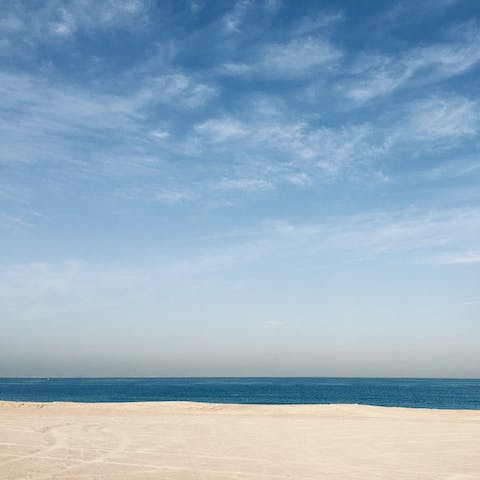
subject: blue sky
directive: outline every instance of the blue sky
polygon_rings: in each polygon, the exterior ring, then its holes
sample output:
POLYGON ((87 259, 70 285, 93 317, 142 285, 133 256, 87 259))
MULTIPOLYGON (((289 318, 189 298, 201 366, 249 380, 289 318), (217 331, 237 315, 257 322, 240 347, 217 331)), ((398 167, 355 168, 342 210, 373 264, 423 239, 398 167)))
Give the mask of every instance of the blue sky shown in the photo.
POLYGON ((480 376, 480 181, 479 137, 480 9, 476 1, 365 2, 224 1, 87 1, 2 1, 0 26, 0 375, 315 375, 480 376))

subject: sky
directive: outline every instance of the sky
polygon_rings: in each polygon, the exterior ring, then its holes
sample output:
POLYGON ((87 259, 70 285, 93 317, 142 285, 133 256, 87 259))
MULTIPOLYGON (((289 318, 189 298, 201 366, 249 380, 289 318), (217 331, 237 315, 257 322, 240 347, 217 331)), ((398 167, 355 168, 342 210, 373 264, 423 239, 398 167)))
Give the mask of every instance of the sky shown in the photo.
POLYGON ((480 5, 475 0, 371 1, 290 1, 286 0, 190 1, 121 0, 41 1, 0 0, 0 376, 387 376, 480 377, 480 5))

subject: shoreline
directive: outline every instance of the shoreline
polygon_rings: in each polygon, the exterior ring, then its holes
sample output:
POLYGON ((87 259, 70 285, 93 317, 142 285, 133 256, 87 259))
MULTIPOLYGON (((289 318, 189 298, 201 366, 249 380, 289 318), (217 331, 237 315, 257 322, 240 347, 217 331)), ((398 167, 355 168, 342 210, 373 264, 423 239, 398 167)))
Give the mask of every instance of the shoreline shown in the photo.
POLYGON ((359 403, 274 403, 270 404, 266 403, 229 403, 202 401, 179 400, 125 401, 92 402, 86 401, 58 401, 6 400, 0 399, 0 407, 5 406, 33 406, 40 408, 55 406, 99 406, 111 407, 118 406, 153 406, 157 405, 164 406, 198 406, 227 407, 264 407, 268 408, 287 407, 366 407, 395 410, 396 409, 402 410, 448 412, 480 412, 480 408, 459 408, 425 407, 421 406, 417 407, 389 405, 383 405, 359 403))

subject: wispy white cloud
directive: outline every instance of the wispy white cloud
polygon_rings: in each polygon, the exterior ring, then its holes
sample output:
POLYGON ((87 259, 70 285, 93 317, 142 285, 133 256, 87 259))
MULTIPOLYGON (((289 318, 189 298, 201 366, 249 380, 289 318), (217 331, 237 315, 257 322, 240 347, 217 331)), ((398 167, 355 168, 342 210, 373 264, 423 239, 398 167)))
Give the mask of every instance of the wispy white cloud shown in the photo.
POLYGON ((339 268, 350 263, 386 261, 393 266, 396 262, 429 265, 435 264, 456 268, 480 263, 480 253, 477 248, 480 231, 480 210, 472 208, 429 210, 409 209, 394 211, 379 211, 340 217, 336 216, 310 223, 285 220, 267 220, 254 229, 232 231, 206 239, 196 238, 196 248, 165 253, 163 257, 149 258, 148 265, 132 257, 128 265, 94 264, 79 260, 70 260, 51 263, 37 262, 3 266, 0 270, 0 314, 5 318, 28 320, 79 318, 91 308, 121 309, 124 304, 133 312, 140 304, 158 299, 159 292, 169 288, 188 288, 189 283, 199 277, 203 279, 228 272, 238 273, 246 266, 258 265, 259 269, 264 262, 288 260, 285 267, 290 269, 324 267, 339 268))
POLYGON ((353 80, 345 81, 341 87, 347 96, 357 102, 362 103, 370 100, 378 96, 389 94, 407 81, 412 76, 416 69, 415 65, 410 63, 410 61, 402 62, 396 62, 390 57, 378 55, 367 55, 360 59, 357 64, 353 69, 353 80))
POLYGON ((195 132, 213 142, 223 142, 227 140, 245 137, 248 133, 248 128, 240 122, 231 118, 217 118, 208 120, 197 125, 194 128, 195 132))
POLYGON ((147 106, 155 102, 164 103, 190 108, 195 108, 203 105, 216 96, 216 90, 214 86, 199 82, 188 76, 182 73, 173 73, 150 78, 144 81, 142 88, 132 97, 131 101, 136 103, 140 106, 147 106))
POLYGON ((311 176, 304 172, 300 172, 296 173, 293 173, 285 175, 285 179, 287 183, 291 183, 295 185, 303 186, 312 184, 313 180, 311 176))
POLYGON ((359 57, 352 69, 350 79, 343 81, 342 88, 346 96, 359 103, 363 103, 380 96, 387 95, 405 85, 423 85, 456 76, 466 72, 480 62, 480 32, 476 24, 468 24, 454 28, 451 34, 454 38, 444 43, 439 43, 423 47, 417 47, 401 52, 396 56, 384 54, 365 54, 359 57))
POLYGON ((217 70, 220 74, 236 76, 258 75, 271 78, 294 78, 313 74, 320 69, 323 69, 322 74, 324 74, 326 69, 333 67, 342 56, 342 51, 326 38, 322 36, 295 36, 290 40, 283 43, 267 43, 262 46, 250 61, 238 62, 230 62, 222 64, 217 70))
POLYGON ((115 193, 116 197, 121 199, 155 203, 167 205, 177 205, 194 200, 196 196, 194 192, 187 188, 175 187, 166 187, 162 188, 154 185, 146 184, 148 185, 138 185, 138 186, 121 189, 117 189, 115 193))
MULTIPOLYGON (((408 102, 394 112, 381 128, 377 126, 377 131, 381 132, 389 146, 390 154, 387 159, 394 155, 409 155, 416 158, 425 154, 436 153, 437 163, 429 175, 433 178, 433 171, 441 172, 437 169, 444 168, 444 155, 452 155, 452 152, 475 139, 480 131, 480 118, 477 100, 449 93, 438 94, 408 102)), ((457 171, 461 170, 461 162, 457 161, 457 171)))
MULTIPOLYGON (((231 165, 243 176, 254 167, 261 178, 269 184, 285 181, 302 185, 308 184, 314 176, 334 176, 348 169, 356 170, 364 168, 370 164, 389 147, 375 138, 373 129, 368 125, 355 125, 337 128, 314 127, 306 123, 294 123, 287 121, 288 114, 266 118, 237 120, 232 118, 212 119, 196 126, 194 130, 208 141, 217 144, 220 149, 218 153, 209 146, 210 155, 225 155, 228 150, 233 161, 231 165), (239 147, 245 171, 238 171, 237 155, 235 151, 239 147), (257 158, 256 168, 249 159, 257 158), (234 142, 238 147, 233 147, 234 142)), ((197 141, 196 146, 202 149, 208 148, 197 141)), ((239 178, 241 184, 244 179, 239 178)))
POLYGON ((246 178, 247 179, 237 178, 222 178, 219 182, 215 184, 215 188, 220 190, 229 191, 233 190, 236 191, 263 191, 270 190, 274 187, 272 183, 264 179, 246 178))
MULTIPOLYGON (((72 190, 72 185, 85 184, 92 186, 103 184, 103 189, 94 189, 98 197, 109 197, 151 202, 172 206, 191 201, 196 196, 186 184, 189 177, 179 174, 179 167, 172 167, 178 141, 175 135, 175 127, 169 123, 173 112, 191 111, 200 107, 214 95, 214 89, 182 73, 144 78, 130 89, 112 93, 103 88, 98 91, 90 87, 72 86, 40 76, 21 73, 0 73, 0 94, 4 99, 0 108, 0 164, 4 166, 2 183, 16 189, 23 189, 32 204, 38 203, 40 196, 61 195, 72 190), (33 185, 18 179, 26 178, 32 165, 40 165, 45 184, 33 185)), ((27 225, 45 221, 24 214, 25 206, 17 205, 11 198, 6 198, 3 213, 9 217, 20 219, 27 225)))
POLYGON ((475 264, 480 263, 480 251, 465 251, 461 252, 454 252, 442 255, 434 258, 434 260, 441 263, 452 264, 475 264))
POLYGON ((381 31, 395 30, 403 27, 407 24, 409 25, 422 22, 427 15, 431 19, 445 14, 445 11, 462 0, 423 0, 414 4, 397 2, 392 4, 388 9, 378 14, 374 19, 381 31))
POLYGON ((267 125, 257 130, 257 138, 260 143, 267 143, 277 151, 289 152, 290 161, 301 165, 307 165, 320 172, 334 175, 343 169, 351 166, 364 164, 369 161, 384 148, 380 145, 375 145, 371 128, 367 125, 356 125, 335 129, 324 127, 315 128, 302 123, 292 124, 279 124, 267 125))
POLYGON ((55 41, 57 37, 65 38, 74 36, 78 32, 89 34, 100 29, 124 28, 129 29, 145 25, 148 21, 148 12, 150 5, 149 1, 137 0, 104 1, 98 2, 92 0, 72 1, 63 2, 55 0, 51 0, 34 5, 30 2, 13 2, 6 6, 6 16, 0 23, 0 32, 13 36, 25 46, 34 46, 35 42, 42 43, 55 41), (18 37, 18 33, 22 33, 23 37, 18 37))
POLYGON ((65 87, 60 84, 52 84, 45 79, 23 74, 10 74, 2 73, 0 77, 0 94, 4 99, 0 113, 0 129, 3 135, 2 152, 2 162, 32 162, 48 159, 48 164, 59 160, 63 164, 67 164, 77 156, 78 144, 76 140, 83 136, 95 141, 100 141, 107 138, 114 143, 128 145, 128 149, 135 157, 147 137, 167 139, 169 134, 164 130, 150 130, 148 121, 149 111, 154 105, 166 105, 175 109, 190 109, 201 105, 214 95, 214 89, 202 83, 197 82, 183 74, 175 74, 147 79, 133 91, 123 95, 94 91, 77 87, 65 87))
MULTIPOLYGON (((477 263, 479 259, 476 240, 480 234, 480 210, 463 208, 440 211, 432 210, 408 209, 396 211, 380 211, 325 220, 317 223, 294 223, 282 220, 270 221, 256 232, 248 231, 248 244, 252 245, 254 237, 264 249, 264 254, 292 258, 311 258, 313 262, 328 264, 341 258, 342 263, 347 262, 385 260, 386 256, 390 262, 429 263, 446 264, 477 263)), ((244 233, 236 232, 241 240, 244 233)))
MULTIPOLYGON (((235 268, 239 264, 270 258, 296 258, 303 265, 305 261, 329 265, 341 259, 342 263, 383 260, 387 257, 389 262, 429 263, 448 264, 474 262, 478 261, 477 239, 480 233, 480 210, 473 208, 460 208, 441 211, 433 210, 407 209, 395 211, 379 211, 325 219, 317 222, 302 223, 285 220, 272 220, 264 222, 257 230, 237 231, 228 236, 217 237, 221 241, 230 240, 228 246, 223 246, 205 255, 206 263, 215 265, 215 269, 235 268)), ((201 268, 204 261, 191 258, 188 262, 201 268)))
MULTIPOLYGON (((3 164, 42 163, 46 175, 57 175, 67 183, 72 176, 90 182, 108 178, 118 182, 106 195, 173 205, 205 199, 226 204, 234 197, 277 190, 281 185, 312 188, 317 182, 368 179, 382 184, 393 179, 389 167, 395 156, 433 151, 440 145, 449 149, 475 138, 478 133, 478 103, 475 98, 437 91, 369 118, 360 115, 338 120, 338 106, 345 98, 326 84, 315 104, 306 106, 300 90, 323 76, 326 70, 335 65, 337 78, 344 79, 344 93, 350 94, 364 82, 376 95, 393 91, 411 80, 423 82, 467 71, 477 63, 478 30, 474 24, 451 32, 452 41, 408 49, 397 57, 382 54, 362 55, 352 73, 348 68, 345 51, 333 41, 332 29, 345 18, 342 13, 317 12, 309 18, 303 17, 288 26, 282 41, 273 36, 264 38, 256 50, 238 55, 226 48, 218 67, 206 66, 204 70, 175 67, 172 55, 166 65, 158 60, 156 49, 133 70, 143 74, 132 80, 130 73, 119 77, 110 85, 68 85, 46 71, 41 74, 3 73, 0 78, 0 93, 3 99, 0 127, 4 140, 1 147, 3 164), (282 79, 290 86, 277 89, 241 85, 234 95, 223 90, 222 81, 242 83, 242 76, 259 75, 282 79), (240 77, 235 79, 220 78, 219 71, 240 77), (327 114, 333 102, 333 116, 327 114)), ((113 10, 98 13, 100 24, 117 28, 146 14, 150 5, 140 2, 112 4, 106 2, 113 10)), ((239 29, 254 3, 239 1, 221 21, 231 19, 234 29, 239 29)), ((72 15, 75 31, 92 28, 87 17, 78 17, 73 3, 67 3, 64 14, 57 14, 60 23, 72 15)), ((4 28, 17 32, 27 28, 19 12, 14 10, 3 20, 4 28)), ((358 99, 371 99, 369 92, 359 93, 358 99)), ((61 5, 53 2, 49 13, 61 5)))
POLYGON ((125 199, 149 200, 167 205, 176 205, 209 197, 216 190, 216 202, 228 202, 217 197, 220 191, 226 196, 273 190, 282 184, 292 184, 301 187, 312 186, 318 179, 339 178, 368 178, 380 182, 391 179, 380 166, 393 154, 407 147, 424 151, 442 141, 447 145, 457 139, 470 138, 478 133, 477 102, 458 95, 434 96, 409 104, 395 117, 381 124, 343 124, 334 128, 295 119, 280 99, 255 95, 238 112, 238 117, 223 115, 205 119, 193 125, 190 135, 178 137, 168 124, 168 116, 162 121, 155 117, 156 128, 151 128, 148 110, 154 106, 168 105, 172 109, 190 109, 206 100, 202 93, 198 98, 196 86, 205 84, 179 73, 145 80, 139 89, 123 96, 85 91, 79 88, 63 89, 27 75, 4 74, 0 79, 0 89, 5 99, 0 125, 4 138, 2 149, 2 163, 43 162, 56 175, 81 178, 106 176, 124 181, 124 185, 116 186, 114 194, 125 199), (100 142, 107 137, 111 145, 108 157, 99 151, 93 156, 77 146, 83 135, 100 142), (176 154, 201 160, 187 175, 179 175, 179 167, 172 159, 176 154), (111 152, 115 144, 118 150, 111 152), (203 175, 208 167, 208 176, 203 175))
MULTIPOLYGON (((50 0, 43 2, 32 2, 23 0, 12 2, 2 2, 2 19, 0 23, 0 57, 12 64, 37 65, 44 57, 46 51, 67 52, 85 37, 94 38, 98 33, 107 34, 117 31, 122 31, 141 37, 151 26, 149 13, 152 3, 148 0, 121 0, 117 1, 73 0, 64 1, 50 0)), ((85 72, 99 62, 99 58, 89 57, 91 65, 81 67, 85 72)), ((56 69, 56 60, 49 64, 49 69, 56 69)))
POLYGON ((234 5, 233 9, 223 17, 223 29, 227 32, 238 32, 244 17, 246 14, 252 3, 250 0, 238 0, 234 5))
POLYGON ((217 68, 217 72, 221 74, 235 76, 240 76, 245 75, 252 72, 252 67, 244 63, 226 63, 221 65, 217 68))
POLYGON ((433 97, 425 99, 412 103, 409 108, 409 117, 407 127, 407 134, 409 141, 416 140, 425 140, 450 139, 475 136, 478 132, 480 123, 480 116, 477 102, 464 97, 448 95, 440 97, 433 97))
POLYGON ((18 216, 15 216, 0 212, 0 228, 11 230, 12 228, 15 229, 20 227, 23 228, 32 228, 33 224, 18 216))
POLYGON ((201 11, 204 9, 205 5, 204 1, 200 0, 191 0, 188 4, 189 8, 192 13, 192 14, 196 14, 196 13, 201 11))
POLYGON ((151 134, 149 135, 153 136, 153 137, 161 140, 169 137, 170 135, 170 133, 166 131, 162 130, 155 130, 149 133, 151 134))
MULTIPOLYGON (((10 320, 29 321, 43 321, 62 320, 75 318, 79 320, 84 312, 91 308, 100 309, 106 306, 113 307, 120 297, 126 297, 118 294, 146 284, 149 274, 141 270, 108 266, 93 265, 81 260, 67 260, 53 263, 43 262, 35 262, 12 265, 0 268, 0 310, 2 317, 10 320)), ((138 289, 129 297, 130 301, 138 294, 138 289)))
POLYGON ((431 180, 446 179, 452 179, 464 176, 475 177, 476 175, 480 175, 480 159, 476 158, 461 158, 450 159, 439 164, 425 172, 424 177, 431 180))
POLYGON ((293 27, 292 32, 295 36, 310 35, 316 33, 325 31, 326 28, 331 28, 340 22, 344 20, 344 15, 342 11, 337 11, 333 13, 329 12, 318 12, 314 15, 303 18, 293 27))
POLYGON ((263 57, 257 66, 257 69, 261 69, 265 75, 279 75, 294 76, 303 74, 315 68, 331 65, 341 57, 341 51, 327 40, 322 38, 307 36, 308 37, 295 38, 284 44, 275 44, 269 45, 264 49, 263 57))

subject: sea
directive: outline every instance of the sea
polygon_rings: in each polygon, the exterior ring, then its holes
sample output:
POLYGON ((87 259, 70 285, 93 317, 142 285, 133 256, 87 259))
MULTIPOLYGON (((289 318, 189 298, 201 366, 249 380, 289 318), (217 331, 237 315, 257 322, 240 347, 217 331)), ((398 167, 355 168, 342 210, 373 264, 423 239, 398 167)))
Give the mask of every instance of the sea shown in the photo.
POLYGON ((402 407, 448 409, 480 409, 480 379, 373 378, 313 378, 299 377, 281 378, 277 377, 227 378, 130 378, 0 378, 0 400, 46 402, 60 401, 77 402, 126 402, 181 401, 246 404, 358 404, 402 407))

